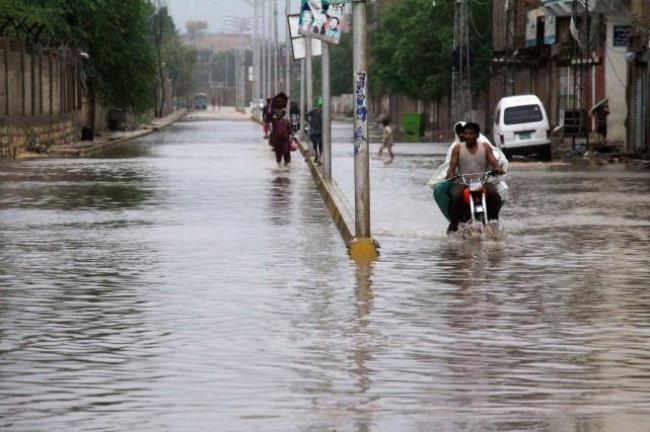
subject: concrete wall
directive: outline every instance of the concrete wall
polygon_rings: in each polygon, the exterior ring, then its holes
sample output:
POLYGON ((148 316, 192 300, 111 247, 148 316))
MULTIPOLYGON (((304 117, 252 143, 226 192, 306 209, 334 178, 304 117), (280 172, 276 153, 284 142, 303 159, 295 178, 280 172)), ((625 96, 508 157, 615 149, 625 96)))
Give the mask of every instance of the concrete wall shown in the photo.
POLYGON ((40 46, 9 38, 0 38, 0 157, 14 157, 27 149, 30 142, 45 146, 77 139, 80 131, 79 120, 79 111, 81 103, 80 58, 76 53, 44 50, 40 46))
POLYGON ((26 152, 30 143, 48 147, 54 144, 71 143, 77 139, 78 131, 78 120, 76 112, 59 116, 46 116, 33 118, 7 117, 0 117, 0 158, 15 158, 26 152))
POLYGON ((626 93, 628 78, 628 64, 625 57, 627 50, 625 47, 616 47, 612 46, 613 38, 613 26, 629 24, 629 22, 612 18, 608 18, 607 25, 607 35, 605 57, 604 61, 605 65, 605 90, 609 105, 608 128, 607 139, 610 144, 625 146, 627 138, 626 123, 628 112, 626 93))
POLYGON ((344 94, 342 95, 332 97, 332 111, 334 115, 341 116, 352 116, 354 111, 353 102, 353 94, 344 94))

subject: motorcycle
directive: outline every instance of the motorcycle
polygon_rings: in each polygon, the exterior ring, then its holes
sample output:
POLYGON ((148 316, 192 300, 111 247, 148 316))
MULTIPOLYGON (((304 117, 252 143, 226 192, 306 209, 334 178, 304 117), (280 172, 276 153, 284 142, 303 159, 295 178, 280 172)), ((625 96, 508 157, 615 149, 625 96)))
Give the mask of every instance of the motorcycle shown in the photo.
POLYGON ((479 223, 484 226, 488 225, 487 195, 485 190, 486 184, 490 182, 492 178, 498 176, 497 171, 488 171, 490 172, 467 174, 459 174, 449 181, 457 180, 466 187, 463 192, 463 198, 466 205, 466 212, 461 220, 464 224, 470 222, 473 224, 479 223))

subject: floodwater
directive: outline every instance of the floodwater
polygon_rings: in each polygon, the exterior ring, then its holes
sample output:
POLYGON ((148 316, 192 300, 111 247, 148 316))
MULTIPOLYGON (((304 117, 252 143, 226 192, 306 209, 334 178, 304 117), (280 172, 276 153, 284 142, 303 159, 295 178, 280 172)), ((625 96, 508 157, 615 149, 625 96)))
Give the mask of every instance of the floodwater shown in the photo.
MULTIPOLYGON (((373 230, 383 249, 379 261, 369 266, 352 264, 302 160, 296 160, 290 172, 277 170, 257 126, 247 122, 185 122, 100 158, 17 162, 0 164, 0 431, 391 431, 650 431, 650 173, 611 166, 581 168, 532 164, 512 167, 511 200, 502 213, 505 238, 498 242, 461 241, 444 236, 446 225, 424 184, 446 147, 398 144, 396 162, 390 165, 372 159, 373 230)), ((335 146, 335 176, 345 192, 351 194, 351 144, 335 146)), ((336 124, 335 134, 344 141, 350 125, 336 124)))

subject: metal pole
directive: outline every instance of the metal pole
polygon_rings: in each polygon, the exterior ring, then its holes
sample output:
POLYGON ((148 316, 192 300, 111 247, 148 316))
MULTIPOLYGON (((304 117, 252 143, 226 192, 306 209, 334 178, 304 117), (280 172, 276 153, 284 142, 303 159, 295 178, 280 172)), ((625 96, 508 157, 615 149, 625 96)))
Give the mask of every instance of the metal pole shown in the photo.
POLYGON ((324 180, 331 181, 332 177, 331 148, 332 144, 331 135, 331 116, 330 71, 330 48, 328 43, 322 43, 321 67, 322 69, 322 91, 323 107, 322 111, 323 131, 323 148, 322 161, 323 165, 322 172, 324 180))
POLYGON ((305 92, 306 88, 305 82, 306 75, 305 58, 300 61, 300 110, 300 128, 299 137, 300 141, 304 143, 305 137, 304 130, 305 132, 306 106, 306 96, 305 92))
MULTIPOLYGON (((258 40, 257 34, 258 30, 257 21, 257 0, 254 0, 253 6, 252 35, 251 47, 252 51, 252 70, 253 72, 251 77, 252 79, 252 98, 253 102, 252 109, 253 110, 252 114, 255 115, 256 110, 257 90, 257 38, 258 40)), ((247 77, 248 75, 248 69, 247 72, 247 77)))
MULTIPOLYGON (((305 63, 305 78, 306 112, 312 111, 313 107, 313 97, 312 56, 312 39, 309 37, 305 37, 305 52, 306 56, 304 61, 305 63)), ((311 154, 315 151, 310 140, 308 147, 311 154)))
POLYGON ((274 0, 273 5, 273 51, 272 49, 273 57, 274 74, 273 89, 273 95, 277 94, 279 91, 279 75, 278 52, 278 5, 277 0, 274 0))
POLYGON ((267 89, 267 83, 266 74, 267 70, 266 65, 267 54, 266 56, 267 48, 267 43, 266 45, 267 38, 266 13, 265 0, 261 0, 261 9, 260 13, 261 29, 261 33, 262 37, 260 42, 261 48, 261 57, 260 61, 261 77, 261 94, 260 96, 264 103, 265 102, 268 94, 267 89))
MULTIPOLYGON (((286 61, 285 74, 286 72, 285 81, 285 90, 287 95, 290 100, 291 96, 291 39, 290 30, 288 26, 288 22, 287 20, 286 35, 286 61)), ((291 10, 290 6, 291 0, 286 0, 285 9, 285 19, 290 14, 291 10)))
POLYGON ((246 88, 247 89, 248 76, 247 61, 246 62, 247 54, 246 56, 247 50, 245 44, 240 50, 240 72, 241 78, 239 82, 240 92, 240 104, 241 108, 245 108, 246 104, 247 94, 246 88))
POLYGON ((267 26, 267 37, 265 38, 266 50, 266 66, 265 64, 266 72, 266 80, 267 98, 272 96, 272 53, 272 44, 271 40, 272 36, 272 22, 271 24, 272 9, 271 11, 272 6, 270 2, 267 2, 268 7, 264 9, 266 10, 265 14, 267 19, 266 28, 267 26))
POLYGON ((262 96, 262 60, 261 62, 262 47, 260 37, 261 36, 260 19, 260 0, 256 0, 256 5, 255 30, 256 35, 255 50, 255 77, 256 83, 254 97, 254 105, 256 110, 260 115, 260 119, 261 121, 261 116, 259 103, 262 96))
POLYGON ((354 121, 354 167, 355 189, 355 235, 357 239, 367 239, 371 237, 370 214, 369 160, 368 121, 367 122, 368 102, 368 64, 367 41, 367 5, 366 0, 353 0, 353 65, 355 86, 354 91, 355 110, 354 121))

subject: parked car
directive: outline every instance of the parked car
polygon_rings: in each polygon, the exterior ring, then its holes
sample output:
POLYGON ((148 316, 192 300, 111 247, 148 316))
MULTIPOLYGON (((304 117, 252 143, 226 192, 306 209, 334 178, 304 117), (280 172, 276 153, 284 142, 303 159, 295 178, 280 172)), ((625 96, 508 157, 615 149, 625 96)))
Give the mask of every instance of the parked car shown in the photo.
POLYGON ((208 101, 207 94, 203 93, 198 93, 194 96, 193 101, 194 109, 201 110, 205 110, 207 109, 208 101))
POLYGON ((535 155, 542 159, 551 160, 551 131, 546 111, 540 99, 534 95, 520 95, 502 98, 497 105, 494 117, 493 134, 494 141, 509 159, 514 155, 535 155))

